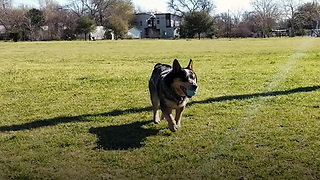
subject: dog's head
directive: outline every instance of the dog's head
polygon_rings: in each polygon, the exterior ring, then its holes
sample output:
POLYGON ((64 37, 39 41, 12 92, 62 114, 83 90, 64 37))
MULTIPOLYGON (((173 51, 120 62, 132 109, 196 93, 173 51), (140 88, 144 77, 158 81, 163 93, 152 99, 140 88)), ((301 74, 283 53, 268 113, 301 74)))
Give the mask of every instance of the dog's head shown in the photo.
POLYGON ((193 63, 191 59, 190 60, 188 65, 186 68, 182 68, 178 61, 178 60, 175 59, 173 62, 172 70, 171 75, 172 81, 171 86, 176 93, 177 94, 180 96, 186 96, 189 98, 196 94, 198 88, 197 81, 197 77, 194 71, 193 70, 193 63))

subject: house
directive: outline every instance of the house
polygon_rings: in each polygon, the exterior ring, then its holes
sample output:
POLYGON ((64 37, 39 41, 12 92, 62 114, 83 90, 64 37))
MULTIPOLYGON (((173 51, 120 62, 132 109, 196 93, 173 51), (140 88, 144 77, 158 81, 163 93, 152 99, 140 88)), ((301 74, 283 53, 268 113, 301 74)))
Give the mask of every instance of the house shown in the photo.
MULTIPOLYGON (((115 39, 114 34, 114 33, 111 29, 107 29, 107 30, 102 26, 96 26, 95 30, 91 32, 87 35, 87 38, 90 40, 100 40, 109 39, 113 40, 115 39)), ((77 37, 79 39, 85 39, 85 34, 78 34, 77 37)))
POLYGON ((6 32, 5 26, 1 25, 0 26, 0 34, 5 34, 6 32))
POLYGON ((135 20, 133 24, 135 28, 139 29, 141 33, 141 38, 175 38, 179 37, 178 29, 180 25, 181 21, 181 16, 169 13, 159 13, 155 14, 149 13, 140 13, 136 14, 135 20))
POLYGON ((6 34, 6 30, 5 26, 1 25, 0 26, 0 40, 2 40, 6 39, 7 35, 6 34))
POLYGON ((106 30, 105 30, 103 26, 97 26, 94 31, 89 34, 89 39, 92 40, 100 40, 104 39, 106 30))
POLYGON ((128 38, 137 39, 141 39, 141 33, 142 33, 138 28, 132 27, 134 28, 129 29, 127 35, 128 38))

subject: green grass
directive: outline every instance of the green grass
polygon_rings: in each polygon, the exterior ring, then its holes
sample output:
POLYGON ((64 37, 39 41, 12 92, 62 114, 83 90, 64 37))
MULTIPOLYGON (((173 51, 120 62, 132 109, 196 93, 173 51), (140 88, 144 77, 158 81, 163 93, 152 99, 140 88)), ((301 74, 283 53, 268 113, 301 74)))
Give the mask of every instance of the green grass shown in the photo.
POLYGON ((320 42, 318 38, 307 38, 252 39, 184 40, 148 40, 77 42, 30 42, 8 43, 0 42, 0 155, 0 179, 62 179, 231 179, 320 179, 320 79, 320 42), (165 120, 158 125, 153 125, 147 83, 155 62, 171 63, 174 58, 178 58, 185 67, 191 57, 194 61, 194 68, 198 76, 200 89, 190 102, 183 115, 182 127, 175 133, 169 132, 165 120))

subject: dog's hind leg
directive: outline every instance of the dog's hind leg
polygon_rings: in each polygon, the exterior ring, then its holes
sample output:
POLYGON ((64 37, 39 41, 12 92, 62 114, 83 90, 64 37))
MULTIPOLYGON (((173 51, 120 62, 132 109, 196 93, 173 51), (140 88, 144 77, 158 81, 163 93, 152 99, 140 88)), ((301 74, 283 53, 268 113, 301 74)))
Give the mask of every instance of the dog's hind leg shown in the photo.
POLYGON ((182 108, 178 108, 177 107, 176 112, 175 120, 178 128, 180 128, 181 124, 181 119, 182 113, 184 109, 184 107, 180 107, 182 108))

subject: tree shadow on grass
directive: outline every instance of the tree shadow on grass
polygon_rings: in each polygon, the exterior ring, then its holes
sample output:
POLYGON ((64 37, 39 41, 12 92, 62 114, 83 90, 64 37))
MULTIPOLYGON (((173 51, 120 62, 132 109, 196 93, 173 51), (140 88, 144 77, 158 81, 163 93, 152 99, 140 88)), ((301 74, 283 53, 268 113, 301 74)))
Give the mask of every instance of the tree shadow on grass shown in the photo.
POLYGON ((234 100, 241 100, 255 98, 260 97, 264 97, 277 96, 293 94, 297 93, 310 92, 318 90, 320 90, 320 86, 311 86, 309 87, 302 87, 288 90, 282 91, 275 91, 259 93, 250 94, 236 95, 224 96, 206 99, 207 100, 198 101, 194 101, 189 103, 188 105, 193 106, 191 105, 198 104, 207 104, 216 102, 220 102, 234 100))
MULTIPOLYGON (((151 107, 144 107, 140 108, 132 108, 123 110, 119 110, 119 109, 108 112, 96 114, 87 114, 78 116, 64 117, 58 117, 50 119, 40 120, 35 121, 21 124, 4 126, 0 126, 0 132, 11 131, 17 131, 34 129, 49 126, 53 126, 64 123, 81 122, 86 122, 88 117, 107 116, 118 116, 122 115, 135 113, 139 113, 151 110, 151 107)), ((259 97, 278 96, 283 95, 287 95, 297 93, 310 92, 315 91, 320 89, 320 86, 312 86, 308 87, 301 87, 293 89, 282 91, 276 91, 260 93, 239 95, 225 96, 211 98, 200 101, 194 101, 187 104, 190 106, 197 104, 207 104, 217 102, 221 102, 231 100, 238 100, 249 99, 259 97)), ((118 127, 120 131, 122 127, 126 130, 129 129, 125 127, 138 127, 142 123, 140 122, 137 124, 133 124, 126 126, 125 125, 118 127)), ((114 126, 111 130, 116 129, 114 126)), ((136 129, 138 128, 133 128, 136 129)))
POLYGON ((103 127, 91 128, 89 131, 90 133, 95 134, 98 138, 97 145, 96 149, 111 150, 123 150, 134 149, 142 147, 145 139, 147 137, 158 134, 159 130, 155 129, 147 129, 143 128, 143 125, 145 125, 152 122, 151 121, 149 122, 135 122, 128 124, 120 125, 116 125, 103 127))
POLYGON ((143 108, 133 108, 122 110, 115 110, 108 112, 96 114, 88 114, 77 116, 56 117, 56 118, 40 120, 35 121, 22 124, 3 126, 0 127, 0 132, 11 131, 16 131, 29 130, 43 127, 54 126, 60 124, 76 122, 88 122, 87 118, 91 117, 106 116, 117 116, 134 113, 138 113, 148 111, 152 108, 150 107, 145 107, 143 108))

